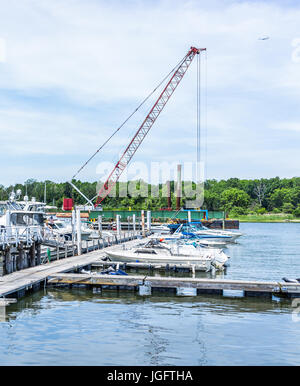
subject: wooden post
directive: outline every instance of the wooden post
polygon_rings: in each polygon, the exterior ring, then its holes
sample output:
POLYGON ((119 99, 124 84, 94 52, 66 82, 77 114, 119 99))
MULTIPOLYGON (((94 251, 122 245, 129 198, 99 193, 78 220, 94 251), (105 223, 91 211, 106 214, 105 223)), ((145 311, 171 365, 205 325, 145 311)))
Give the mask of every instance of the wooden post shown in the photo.
POLYGON ((176 210, 180 210, 181 206, 182 187, 181 177, 181 164, 177 165, 177 185, 176 202, 176 210))
POLYGON ((116 215, 117 230, 117 234, 119 238, 120 240, 121 238, 121 227, 120 220, 121 216, 120 215, 116 215))
POLYGON ((141 210, 142 227, 142 234, 144 238, 145 236, 145 217, 144 210, 141 210))
POLYGON ((17 264, 17 270, 22 270, 23 268, 24 252, 23 246, 21 244, 18 249, 17 264))
POLYGON ((40 265, 41 263, 41 243, 38 243, 36 247, 36 253, 37 261, 37 265, 40 265))
POLYGON ((0 277, 3 276, 4 276, 5 268, 5 260, 4 255, 2 251, 0 251, 0 277))
POLYGON ((99 238, 102 238, 102 215, 98 215, 98 228, 99 238))
POLYGON ((75 245, 76 231, 76 214, 74 210, 72 210, 71 222, 72 228, 72 241, 73 257, 75 253, 74 249, 75 245))
POLYGON ((29 253, 30 258, 29 256, 30 260, 30 267, 36 266, 35 265, 35 255, 36 251, 35 247, 35 243, 34 242, 30 248, 29 253))
POLYGON ((80 209, 76 209, 76 225, 77 243, 77 254, 80 255, 82 254, 82 250, 81 233, 81 222, 80 213, 80 209))
POLYGON ((30 267, 29 266, 29 251, 28 249, 24 249, 23 267, 23 269, 26 268, 30 267))
POLYGON ((9 248, 7 251, 6 249, 5 258, 5 270, 7 274, 10 274, 12 272, 11 261, 11 252, 9 248))
POLYGON ((133 219, 133 231, 135 235, 136 227, 136 216, 134 213, 132 217, 133 219))
POLYGON ((151 231, 151 211, 147 211, 147 229, 150 233, 151 231))
POLYGON ((15 272, 17 270, 16 267, 16 256, 17 255, 13 254, 11 256, 12 272, 15 272))
POLYGON ((191 217, 191 211, 188 211, 188 222, 191 223, 192 222, 191 217))

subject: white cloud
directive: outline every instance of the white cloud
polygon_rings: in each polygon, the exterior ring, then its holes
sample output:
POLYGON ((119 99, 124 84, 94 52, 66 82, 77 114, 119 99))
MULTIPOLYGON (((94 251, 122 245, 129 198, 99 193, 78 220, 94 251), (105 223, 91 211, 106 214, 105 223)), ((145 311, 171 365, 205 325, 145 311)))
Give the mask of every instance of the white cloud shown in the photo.
MULTIPOLYGON (((260 147, 255 141, 268 137, 268 130, 274 128, 274 114, 280 114, 282 121, 298 121, 297 111, 281 107, 281 100, 296 105, 300 88, 300 65, 292 60, 293 42, 299 35, 300 7, 286 7, 284 3, 277 2, 185 1, 158 0, 153 2, 131 1, 29 0, 21 2, 0 0, 2 16, 0 34, 6 41, 7 61, 0 66, 0 88, 9 94, 6 100, 2 92, 0 114, 1 153, 22 155, 39 154, 49 155, 54 168, 49 173, 55 177, 57 168, 54 155, 70 155, 69 171, 93 152, 136 106, 139 102, 180 59, 192 44, 207 47, 208 83, 208 151, 215 152, 210 159, 212 172, 210 176, 221 175, 225 149, 235 158, 230 171, 224 173, 224 177, 241 173, 247 166, 242 157, 250 146, 254 158, 256 149, 260 147), (60 95, 56 102, 59 109, 49 108, 43 97, 60 95), (263 34, 271 37, 266 41, 258 40, 263 34), (28 102, 32 96, 36 99, 34 105, 28 102), (238 160, 237 147, 242 151, 238 160), (69 106, 64 113, 64 103, 69 106), (89 109, 94 109, 88 119, 89 109)), ((188 160, 191 156, 195 134, 195 62, 185 78, 137 154, 137 158, 176 159, 188 160)), ((103 157, 115 158, 128 142, 140 122, 137 118, 115 138, 103 153, 103 157)), ((3 179, 14 179, 8 173, 3 179)), ((203 56, 202 70, 206 64, 203 56)))
POLYGON ((289 131, 300 132, 300 120, 297 122, 282 122, 274 123, 272 127, 277 130, 289 131))
POLYGON ((221 9, 203 9, 199 2, 184 2, 159 1, 151 5, 138 1, 127 4, 87 1, 28 1, 21 4, 15 1, 3 5, 7 16, 0 29, 8 35, 9 57, 9 78, 1 81, 5 86, 29 89, 34 88, 60 88, 71 97, 87 103, 98 102, 102 99, 139 98, 145 95, 179 58, 183 56, 191 44, 208 47, 210 87, 226 87, 241 86, 252 89, 260 89, 264 87, 277 87, 282 72, 291 59, 292 48, 289 43, 297 31, 300 11, 284 9, 274 5, 251 3, 233 4, 221 9), (258 37, 265 31, 272 37, 269 41, 259 41, 258 37), (289 56, 284 58, 284 53, 281 49, 285 45, 290 51, 289 56), (14 17, 15 23, 9 22, 14 17), (276 75, 277 82, 273 82, 276 75))

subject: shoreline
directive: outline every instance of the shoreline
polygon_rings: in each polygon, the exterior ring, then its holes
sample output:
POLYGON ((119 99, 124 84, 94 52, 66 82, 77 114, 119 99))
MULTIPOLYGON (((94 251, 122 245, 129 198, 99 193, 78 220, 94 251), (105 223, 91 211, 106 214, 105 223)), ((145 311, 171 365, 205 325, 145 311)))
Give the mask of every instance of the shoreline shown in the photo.
POLYGON ((273 219, 261 218, 263 219, 255 218, 250 219, 252 218, 247 219, 243 218, 235 218, 229 220, 236 220, 240 222, 241 223, 300 223, 300 219, 273 219))

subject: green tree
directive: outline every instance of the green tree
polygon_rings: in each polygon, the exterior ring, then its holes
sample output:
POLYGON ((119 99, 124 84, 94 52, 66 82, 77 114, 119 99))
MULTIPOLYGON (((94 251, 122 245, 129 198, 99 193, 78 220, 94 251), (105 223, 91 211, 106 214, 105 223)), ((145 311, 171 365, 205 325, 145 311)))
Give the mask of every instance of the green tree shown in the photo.
POLYGON ((272 209, 275 208, 282 208, 283 204, 287 203, 291 203, 292 199, 292 193, 293 193, 292 189, 286 188, 278 188, 280 189, 275 189, 273 193, 270 196, 270 205, 272 209))
POLYGON ((294 216, 299 218, 300 216, 300 205, 296 206, 298 207, 293 211, 293 214, 294 216))
POLYGON ((235 188, 231 188, 226 190, 221 194, 221 203, 226 211, 230 210, 234 207, 238 207, 245 208, 249 205, 250 199, 249 195, 245 192, 242 190, 235 188))
POLYGON ((285 213, 293 213, 294 210, 294 206, 290 203, 284 203, 282 207, 282 211, 285 213))
POLYGON ((205 190, 204 195, 204 207, 209 210, 218 210, 222 206, 220 194, 209 190, 205 190))

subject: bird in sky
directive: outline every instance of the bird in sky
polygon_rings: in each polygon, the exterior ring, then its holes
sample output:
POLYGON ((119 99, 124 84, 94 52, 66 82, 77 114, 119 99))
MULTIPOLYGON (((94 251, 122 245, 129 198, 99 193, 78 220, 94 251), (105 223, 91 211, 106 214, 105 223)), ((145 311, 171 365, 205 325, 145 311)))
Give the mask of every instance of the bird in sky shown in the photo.
POLYGON ((271 39, 267 36, 263 37, 258 39, 259 40, 266 40, 271 39))

